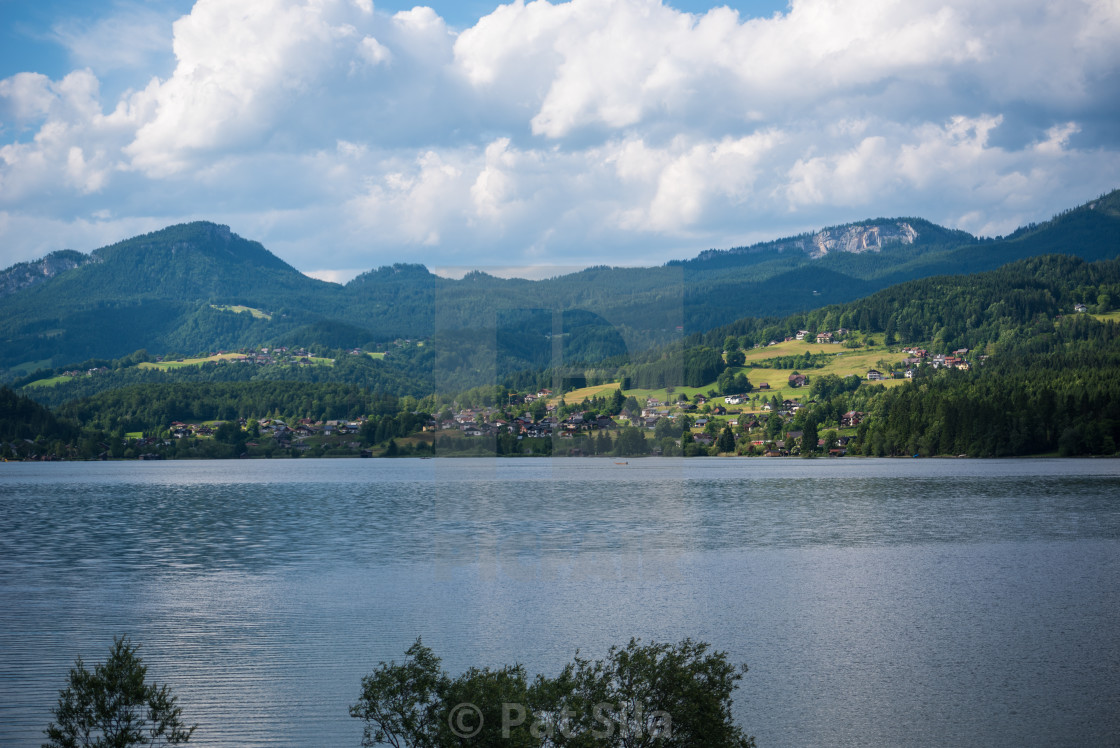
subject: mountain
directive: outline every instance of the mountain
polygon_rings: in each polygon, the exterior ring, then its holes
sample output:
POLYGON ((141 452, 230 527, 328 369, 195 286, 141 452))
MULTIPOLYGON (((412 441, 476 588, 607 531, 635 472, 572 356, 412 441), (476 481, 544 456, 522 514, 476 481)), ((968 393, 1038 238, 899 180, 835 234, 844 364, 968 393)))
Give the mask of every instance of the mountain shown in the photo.
POLYGON ((0 379, 9 380, 93 358, 120 358, 142 348, 154 354, 197 352, 276 344, 382 349, 394 339, 427 340, 430 348, 413 352, 409 365, 452 387, 490 382, 510 372, 596 360, 644 350, 748 316, 782 316, 859 298, 899 282, 936 275, 991 270, 1015 259, 1056 252, 1097 260, 1120 254, 1120 190, 1002 239, 984 240, 916 218, 873 219, 752 246, 703 252, 694 258, 646 268, 596 267, 548 280, 503 279, 474 271, 458 281, 437 277, 421 265, 399 264, 366 272, 344 286, 307 278, 258 243, 234 235, 228 227, 202 222, 174 226, 83 254, 68 250, 0 272, 0 379))

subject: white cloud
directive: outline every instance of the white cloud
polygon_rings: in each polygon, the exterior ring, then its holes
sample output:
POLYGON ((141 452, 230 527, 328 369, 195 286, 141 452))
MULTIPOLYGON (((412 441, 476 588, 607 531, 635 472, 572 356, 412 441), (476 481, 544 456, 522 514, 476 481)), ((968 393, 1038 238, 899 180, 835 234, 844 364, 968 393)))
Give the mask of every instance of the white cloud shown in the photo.
POLYGON ((362 59, 372 65, 377 65, 388 62, 392 57, 390 50, 371 36, 367 36, 361 40, 359 47, 359 53, 362 59))
POLYGON ((48 77, 41 74, 24 72, 0 81, 0 99, 4 101, 3 121, 19 125, 40 120, 48 114, 56 96, 52 89, 52 83, 48 77))
POLYGON ((1044 0, 795 0, 787 13, 754 20, 723 7, 692 16, 655 0, 539 0, 503 5, 457 36, 430 7, 387 15, 368 0, 200 0, 174 26, 169 48, 148 46, 133 52, 103 48, 155 18, 138 11, 60 32, 75 57, 91 65, 56 80, 28 71, 0 80, 0 243, 13 258, 43 244, 23 232, 33 224, 63 244, 89 249, 96 243, 71 240, 82 229, 93 239, 138 225, 202 218, 222 221, 317 273, 408 259, 442 265, 652 261, 870 215, 915 214, 975 231, 1002 232, 1113 188, 1120 169, 1115 82, 1120 76, 1120 7, 1112 0, 1073 0, 1059 6, 1044 0), (132 65, 146 85, 110 98, 102 93, 97 72, 132 65), (155 58, 174 59, 172 68, 142 75, 155 58))

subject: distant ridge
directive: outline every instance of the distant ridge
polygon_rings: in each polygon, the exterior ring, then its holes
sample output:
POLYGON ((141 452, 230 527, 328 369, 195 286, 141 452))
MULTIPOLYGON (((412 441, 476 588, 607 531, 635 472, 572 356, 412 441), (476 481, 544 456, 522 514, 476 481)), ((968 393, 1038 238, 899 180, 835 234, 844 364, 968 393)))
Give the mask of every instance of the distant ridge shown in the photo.
POLYGON ((443 371, 469 370, 481 382, 496 372, 546 367, 559 352, 563 361, 595 361, 625 350, 644 350, 745 317, 777 317, 859 298, 896 283, 936 275, 981 272, 1023 258, 1052 252, 1096 260, 1120 255, 1120 192, 1113 192, 1000 239, 981 239, 916 218, 871 219, 747 247, 704 251, 694 258, 646 268, 597 267, 541 281, 497 278, 478 272, 457 281, 433 275, 424 265, 401 263, 368 271, 342 286, 307 277, 256 242, 240 237, 225 226, 203 221, 176 225, 82 254, 68 249, 0 272, 0 380, 11 381, 33 372, 97 358, 114 359, 144 348, 153 354, 188 353, 273 344, 383 347, 395 339, 440 340, 439 354, 428 348, 429 365, 443 371), (266 314, 237 314, 246 307, 266 314))

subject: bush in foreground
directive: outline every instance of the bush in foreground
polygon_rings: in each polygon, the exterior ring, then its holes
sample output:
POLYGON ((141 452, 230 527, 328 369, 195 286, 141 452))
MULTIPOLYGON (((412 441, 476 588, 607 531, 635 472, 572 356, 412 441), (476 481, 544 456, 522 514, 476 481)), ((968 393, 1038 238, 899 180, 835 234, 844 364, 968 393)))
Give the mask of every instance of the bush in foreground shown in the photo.
POLYGON ((126 637, 116 638, 105 663, 96 665, 92 673, 87 670, 80 656, 70 671, 68 688, 60 691, 58 707, 54 710, 55 720, 46 730, 48 740, 43 748, 125 748, 129 746, 173 745, 187 743, 197 726, 186 727, 181 718, 181 709, 167 686, 145 683, 147 669, 136 654, 137 647, 126 637))
POLYGON ((408 649, 403 664, 381 662, 372 674, 363 678, 361 698, 350 710, 351 716, 364 721, 363 746, 390 745, 400 748, 442 748, 446 746, 558 747, 609 746, 664 746, 668 748, 753 748, 756 743, 731 720, 731 694, 747 668, 730 664, 725 653, 710 651, 709 645, 687 639, 676 645, 652 643, 645 646, 633 638, 626 647, 612 647, 606 659, 593 661, 575 657, 555 679, 540 675, 530 681, 521 665, 506 666, 496 670, 472 668, 455 678, 440 669, 440 659, 419 640, 408 649))

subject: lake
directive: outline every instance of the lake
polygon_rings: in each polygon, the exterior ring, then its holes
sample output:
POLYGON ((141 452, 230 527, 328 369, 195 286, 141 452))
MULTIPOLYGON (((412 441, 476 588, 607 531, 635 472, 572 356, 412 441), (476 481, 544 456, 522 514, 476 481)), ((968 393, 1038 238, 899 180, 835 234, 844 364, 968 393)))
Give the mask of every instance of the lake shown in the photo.
POLYGON ((171 684, 202 746, 358 746, 362 727, 346 713, 359 694, 360 678, 422 637, 454 674, 471 665, 525 664, 530 672, 554 673, 576 653, 597 658, 633 637, 662 641, 703 639, 751 668, 735 695, 735 718, 763 746, 1118 745, 1120 723, 1120 460, 842 460, 690 459, 527 459, 341 460, 0 464, 0 746, 37 746, 75 658, 102 661, 115 635, 130 634, 155 681, 171 684))

